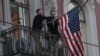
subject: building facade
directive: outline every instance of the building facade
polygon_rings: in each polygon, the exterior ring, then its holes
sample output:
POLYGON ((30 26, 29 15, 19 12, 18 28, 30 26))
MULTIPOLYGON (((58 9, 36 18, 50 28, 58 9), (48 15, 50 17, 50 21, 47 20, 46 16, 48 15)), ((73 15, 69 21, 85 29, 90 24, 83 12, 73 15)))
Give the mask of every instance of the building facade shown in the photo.
MULTIPOLYGON (((0 23, 0 25, 2 25, 8 28, 12 26, 19 25, 19 24, 22 25, 30 27, 32 27, 32 25, 33 19, 36 14, 36 9, 41 8, 43 9, 45 16, 49 16, 51 14, 49 13, 51 9, 55 9, 56 10, 56 14, 57 16, 61 16, 65 14, 77 5, 70 0, 0 0, 0 21, 3 21, 1 22, 0 23), (12 24, 8 24, 4 22, 8 22, 12 24)), ((98 0, 89 0, 85 5, 83 8, 83 13, 81 10, 80 15, 80 20, 82 21, 81 24, 82 40, 83 43, 84 41, 83 45, 84 43, 84 48, 85 56, 100 56, 100 30, 99 31, 100 26, 99 23, 100 13, 99 9, 100 11, 100 1, 98 0)), ((84 3, 88 0, 76 0, 81 6, 85 4, 84 3)), ((0 44, 0 50, 2 49, 2 44, 0 44)), ((1 50, 0 53, 0 55, 3 55, 1 50)))

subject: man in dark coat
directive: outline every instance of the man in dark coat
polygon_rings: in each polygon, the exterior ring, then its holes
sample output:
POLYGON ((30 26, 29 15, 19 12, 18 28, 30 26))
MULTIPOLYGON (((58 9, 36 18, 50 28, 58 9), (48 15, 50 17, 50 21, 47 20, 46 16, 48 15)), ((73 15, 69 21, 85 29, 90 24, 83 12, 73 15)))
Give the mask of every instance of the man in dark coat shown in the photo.
POLYGON ((40 39, 41 33, 40 32, 42 28, 43 24, 42 23, 44 19, 47 19, 47 17, 43 16, 43 10, 41 9, 37 9, 36 13, 38 14, 34 17, 32 29, 33 31, 33 36, 35 40, 36 55, 34 56, 41 56, 42 54, 42 45, 40 39))
POLYGON ((47 19, 49 17, 45 17, 43 14, 43 10, 41 9, 37 9, 36 13, 38 14, 34 17, 32 29, 35 30, 41 31, 41 29, 43 25, 42 23, 44 19, 47 19))

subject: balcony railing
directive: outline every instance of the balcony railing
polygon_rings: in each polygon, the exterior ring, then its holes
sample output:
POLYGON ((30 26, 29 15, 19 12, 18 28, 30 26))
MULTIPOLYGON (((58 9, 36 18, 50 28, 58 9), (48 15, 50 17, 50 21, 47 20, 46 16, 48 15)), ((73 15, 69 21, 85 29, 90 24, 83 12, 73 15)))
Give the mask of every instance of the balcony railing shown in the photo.
POLYGON ((41 31, 36 31, 34 30, 33 32, 31 28, 24 26, 14 26, 16 27, 12 27, 6 30, 2 31, 1 35, 5 40, 3 48, 4 50, 4 56, 13 56, 18 54, 32 56, 37 56, 35 55, 36 53, 36 44, 38 44, 36 41, 34 32, 37 32, 41 34, 38 34, 40 38, 40 42, 42 43, 42 48, 41 46, 42 50, 42 53, 41 51, 42 55, 43 56, 67 56, 67 54, 68 48, 61 43, 63 42, 61 42, 59 37, 61 36, 53 34, 52 34, 48 32, 43 31, 39 32, 41 31))

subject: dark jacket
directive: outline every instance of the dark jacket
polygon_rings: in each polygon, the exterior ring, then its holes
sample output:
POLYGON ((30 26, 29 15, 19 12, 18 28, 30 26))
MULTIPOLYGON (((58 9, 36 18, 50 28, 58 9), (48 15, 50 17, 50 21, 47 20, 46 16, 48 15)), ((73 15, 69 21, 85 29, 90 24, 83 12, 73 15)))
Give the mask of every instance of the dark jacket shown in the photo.
POLYGON ((33 23, 32 30, 36 30, 41 31, 41 29, 43 25, 42 26, 42 21, 45 19, 47 19, 47 17, 40 15, 36 15, 34 18, 33 23))
POLYGON ((57 21, 53 21, 54 19, 53 15, 52 17, 51 15, 49 18, 48 16, 47 23, 48 29, 51 33, 55 34, 59 34, 58 29, 58 25, 57 21))

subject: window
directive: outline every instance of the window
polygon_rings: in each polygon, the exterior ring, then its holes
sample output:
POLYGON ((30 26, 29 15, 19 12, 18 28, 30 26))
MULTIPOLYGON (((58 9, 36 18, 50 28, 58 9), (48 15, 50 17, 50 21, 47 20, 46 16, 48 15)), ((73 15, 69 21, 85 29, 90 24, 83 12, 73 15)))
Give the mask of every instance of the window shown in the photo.
MULTIPOLYGON (((11 21, 13 25, 12 24, 13 27, 17 25, 30 26, 30 22, 29 11, 29 5, 28 7, 29 3, 28 1, 30 0, 13 0, 15 1, 10 1, 10 5, 11 15, 11 21)), ((18 36, 20 31, 16 31, 16 34, 18 38, 18 36)), ((22 31, 21 30, 22 36, 22 38, 24 38, 24 34, 23 36, 24 32, 22 31)))
POLYGON ((28 1, 30 0, 11 0, 10 5, 11 12, 12 22, 13 24, 20 24, 25 26, 29 26, 29 20, 30 22, 29 15, 29 5, 28 7, 29 3, 28 1), (19 22, 20 22, 21 23, 19 23, 19 22))

